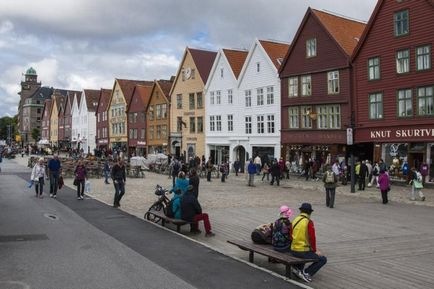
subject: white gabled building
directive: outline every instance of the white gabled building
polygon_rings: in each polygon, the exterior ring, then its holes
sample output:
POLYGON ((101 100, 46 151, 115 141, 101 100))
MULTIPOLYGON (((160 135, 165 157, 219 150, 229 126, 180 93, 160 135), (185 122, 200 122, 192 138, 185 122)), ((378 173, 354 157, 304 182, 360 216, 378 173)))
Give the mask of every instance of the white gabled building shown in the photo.
POLYGON ((221 163, 226 157, 233 163, 233 151, 239 138, 238 133, 235 129, 235 120, 239 111, 239 105, 237 99, 237 88, 238 84, 237 80, 249 51, 243 50, 221 49, 218 53, 214 62, 207 82, 205 86, 205 94, 206 106, 205 119, 207 123, 206 127, 205 154, 207 158, 211 156, 215 163, 221 163))
POLYGON ((206 154, 213 157, 218 164, 227 156, 232 164, 238 158, 242 164, 249 159, 259 155, 264 161, 280 157, 280 130, 281 126, 280 105, 280 82, 278 70, 283 59, 289 48, 289 44, 280 42, 260 40, 256 39, 249 51, 240 64, 240 56, 235 58, 233 50, 224 49, 219 52, 206 85, 206 154), (235 69, 237 65, 242 65, 241 71, 235 69), (232 104, 228 99, 232 98, 232 104), (232 91, 232 97, 229 96, 232 91))
POLYGON ((74 94, 71 111, 72 118, 71 127, 71 144, 73 149, 75 149, 79 147, 80 139, 81 138, 80 131, 80 115, 79 108, 81 101, 82 95, 80 94, 74 94))
POLYGON ((93 154, 96 147, 96 120, 95 111, 98 104, 99 94, 100 96, 100 90, 84 89, 82 95, 81 100, 78 111, 79 111, 78 118, 79 116, 79 125, 77 128, 80 137, 78 138, 81 143, 80 147, 83 149, 84 153, 91 153, 93 154))

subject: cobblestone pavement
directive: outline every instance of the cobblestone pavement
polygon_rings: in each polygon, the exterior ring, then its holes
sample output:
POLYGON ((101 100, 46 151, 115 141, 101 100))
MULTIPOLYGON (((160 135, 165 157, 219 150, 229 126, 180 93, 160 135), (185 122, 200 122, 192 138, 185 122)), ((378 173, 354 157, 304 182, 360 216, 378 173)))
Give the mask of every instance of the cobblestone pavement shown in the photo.
MULTIPOLYGON (((410 201, 408 195, 411 187, 394 185, 389 195, 390 203, 385 206, 381 204, 381 196, 378 189, 371 188, 351 194, 349 185, 338 187, 334 209, 325 208, 325 195, 322 182, 293 177, 289 180, 283 180, 280 186, 272 186, 266 181, 261 181, 261 177, 255 176, 255 187, 248 187, 246 176, 242 175, 236 177, 232 173, 224 184, 216 178, 209 182, 201 178, 199 198, 204 211, 209 213, 213 228, 216 234, 215 238, 205 238, 203 234, 192 236, 183 227, 183 234, 228 255, 247 260, 247 253, 225 242, 230 239, 249 239, 251 232, 256 225, 272 221, 277 217, 278 206, 286 204, 296 213, 301 202, 311 202, 315 210, 313 217, 316 223, 319 247, 329 258, 329 264, 315 277, 312 288, 429 288, 434 286, 434 279, 430 278, 428 287, 425 283, 417 286, 410 280, 400 280, 402 272, 396 275, 384 270, 389 266, 382 264, 384 255, 373 263, 374 270, 365 268, 368 257, 388 246, 389 242, 404 236, 407 241, 412 234, 434 248, 434 235, 426 230, 421 223, 416 231, 402 229, 412 227, 410 217, 416 217, 421 211, 434 220, 434 189, 423 189, 427 201, 410 201)), ((166 188, 170 188, 173 181, 166 176, 147 172, 144 179, 127 178, 126 193, 121 202, 121 209, 141 218, 156 198, 154 191, 155 185, 159 184, 166 188)), ((113 184, 105 185, 103 179, 92 179, 90 196, 110 205, 113 201, 113 184)), ((256 263, 273 271, 283 274, 283 266, 271 264, 260 258, 256 258, 256 263)), ((421 272, 433 269, 432 262, 428 261, 429 266, 416 269, 421 272)), ((404 248, 390 246, 393 255, 404 248)), ((407 266, 397 259, 396 267, 404 266, 404 271, 407 266)), ((434 256, 434 249, 427 249, 426 254, 434 256)), ((65 183, 72 188, 72 179, 66 179, 65 183)))

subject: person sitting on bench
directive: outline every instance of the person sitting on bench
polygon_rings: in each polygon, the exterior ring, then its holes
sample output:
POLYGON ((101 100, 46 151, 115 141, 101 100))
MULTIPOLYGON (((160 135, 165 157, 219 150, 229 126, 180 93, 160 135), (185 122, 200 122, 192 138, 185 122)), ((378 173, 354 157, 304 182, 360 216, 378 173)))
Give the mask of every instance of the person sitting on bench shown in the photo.
POLYGON ((205 237, 210 237, 216 235, 211 231, 211 227, 208 214, 202 212, 202 209, 200 204, 195 196, 193 192, 193 186, 189 185, 188 187, 188 191, 182 196, 181 201, 181 209, 182 219, 191 223, 191 233, 198 233, 202 232, 198 228, 198 222, 202 220, 206 231, 205 237))

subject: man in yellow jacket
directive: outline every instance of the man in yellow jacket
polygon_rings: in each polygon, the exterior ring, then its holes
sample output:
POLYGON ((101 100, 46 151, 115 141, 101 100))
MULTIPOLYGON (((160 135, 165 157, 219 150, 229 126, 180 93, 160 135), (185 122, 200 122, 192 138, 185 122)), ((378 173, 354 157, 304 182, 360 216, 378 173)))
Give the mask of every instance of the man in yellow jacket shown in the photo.
POLYGON ((317 261, 312 263, 308 268, 304 269, 304 264, 298 265, 294 268, 293 266, 293 272, 301 279, 307 282, 311 282, 312 276, 318 272, 322 266, 326 265, 327 259, 316 247, 316 240, 314 224, 310 217, 310 216, 313 211, 312 207, 310 203, 303 203, 299 209, 300 213, 292 222, 292 230, 291 228, 292 235, 291 252, 293 256, 305 259, 316 259, 317 261))

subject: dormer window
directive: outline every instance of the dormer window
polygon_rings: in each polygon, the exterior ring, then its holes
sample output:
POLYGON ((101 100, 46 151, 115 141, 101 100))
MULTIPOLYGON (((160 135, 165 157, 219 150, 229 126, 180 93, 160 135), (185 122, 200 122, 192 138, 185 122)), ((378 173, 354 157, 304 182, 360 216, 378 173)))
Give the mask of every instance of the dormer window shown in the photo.
POLYGON ((307 58, 314 57, 317 55, 317 51, 316 49, 317 47, 316 38, 311 38, 313 39, 308 39, 306 42, 306 56, 307 58))
POLYGON ((409 32, 409 12, 408 10, 405 10, 397 12, 394 15, 394 26, 395 36, 403 36, 408 34, 409 32))
POLYGON ((256 71, 259 72, 260 72, 260 62, 257 62, 256 65, 256 71))
POLYGON ((220 68, 220 77, 223 78, 224 76, 224 69, 222 68, 220 68))

